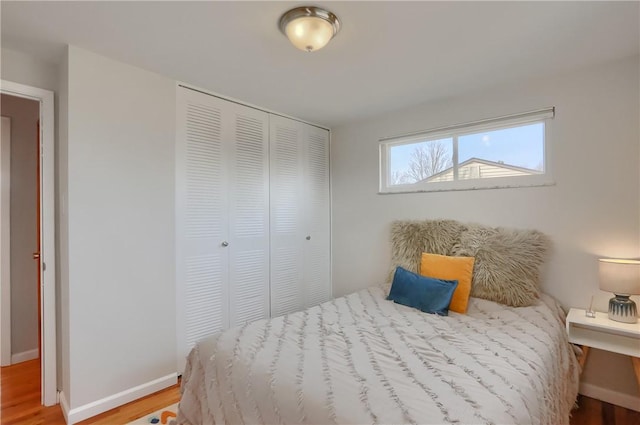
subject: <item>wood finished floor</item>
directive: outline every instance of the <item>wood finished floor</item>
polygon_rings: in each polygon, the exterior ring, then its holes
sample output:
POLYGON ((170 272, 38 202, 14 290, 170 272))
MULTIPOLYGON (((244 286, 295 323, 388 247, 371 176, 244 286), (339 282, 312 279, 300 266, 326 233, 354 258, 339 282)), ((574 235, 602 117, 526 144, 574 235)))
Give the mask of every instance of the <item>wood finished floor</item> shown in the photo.
MULTIPOLYGON (((5 425, 64 425, 65 423, 60 406, 44 407, 40 405, 40 367, 39 360, 34 360, 0 369, 0 387, 1 401, 0 424, 5 425)), ((179 387, 177 385, 89 419, 80 423, 80 425, 122 425, 180 400, 179 387)), ((626 409, 586 397, 580 396, 578 400, 579 408, 572 413, 571 425, 640 425, 640 413, 626 409)))
MULTIPOLYGON (((40 405, 40 366, 39 359, 0 368, 0 394, 1 401, 0 424, 5 425, 66 425, 60 406, 45 407, 40 405)), ((81 425, 121 425, 179 401, 180 397, 178 385, 169 388, 79 423, 81 425)))

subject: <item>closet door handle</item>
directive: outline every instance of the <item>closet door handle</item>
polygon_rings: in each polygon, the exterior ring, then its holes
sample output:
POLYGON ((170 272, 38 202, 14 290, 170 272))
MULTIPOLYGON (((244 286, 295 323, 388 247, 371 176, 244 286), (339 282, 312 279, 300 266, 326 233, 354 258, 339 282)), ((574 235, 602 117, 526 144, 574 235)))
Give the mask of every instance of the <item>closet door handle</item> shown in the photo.
POLYGON ((226 247, 230 244, 226 241, 224 241, 221 243, 222 247, 226 247))
POLYGON ((311 236, 309 234, 307 237, 306 235, 306 240, 311 240, 311 236))

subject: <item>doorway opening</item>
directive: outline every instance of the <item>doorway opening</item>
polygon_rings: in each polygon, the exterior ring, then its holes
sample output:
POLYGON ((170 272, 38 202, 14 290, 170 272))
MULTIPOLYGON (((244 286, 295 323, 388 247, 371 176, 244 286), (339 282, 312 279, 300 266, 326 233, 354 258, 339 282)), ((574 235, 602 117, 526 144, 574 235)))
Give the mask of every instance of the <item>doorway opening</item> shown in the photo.
POLYGON ((4 350, 10 350, 10 357, 3 355, 2 366, 32 360, 40 357, 39 329, 39 265, 32 259, 39 256, 39 189, 38 180, 39 142, 38 129, 40 105, 37 101, 1 93, 0 97, 2 117, 2 148, 0 152, 2 179, 1 217, 2 223, 2 265, 3 283, 7 286, 3 296, 8 292, 8 309, 3 308, 4 315, 10 323, 3 320, 2 338, 4 350))
POLYGON ((48 406, 57 403, 55 282, 54 185, 53 92, 2 80, 0 87, 2 114, 2 142, 0 146, 0 236, 0 364, 4 366, 39 359, 41 380, 41 403, 48 406))

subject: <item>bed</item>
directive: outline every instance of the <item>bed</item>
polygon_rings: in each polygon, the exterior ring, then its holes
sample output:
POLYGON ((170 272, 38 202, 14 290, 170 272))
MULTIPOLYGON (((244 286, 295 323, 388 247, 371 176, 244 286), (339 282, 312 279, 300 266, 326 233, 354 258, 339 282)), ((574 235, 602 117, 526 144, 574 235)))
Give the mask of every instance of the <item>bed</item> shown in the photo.
POLYGON ((553 298, 541 293, 529 306, 515 307, 471 296, 467 314, 451 312, 445 317, 426 313, 386 300, 388 287, 375 286, 293 314, 252 323, 220 333, 197 344, 189 355, 182 381, 182 395, 177 422, 185 425, 228 424, 367 424, 378 423, 443 424, 567 424, 577 395, 579 367, 564 329, 564 312, 553 298))

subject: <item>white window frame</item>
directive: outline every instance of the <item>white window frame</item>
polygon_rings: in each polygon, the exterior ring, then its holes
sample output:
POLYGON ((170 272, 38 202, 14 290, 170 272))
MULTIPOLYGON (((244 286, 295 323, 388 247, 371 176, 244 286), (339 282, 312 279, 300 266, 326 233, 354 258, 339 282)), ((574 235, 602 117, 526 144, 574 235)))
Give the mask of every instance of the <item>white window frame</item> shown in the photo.
POLYGON ((505 188, 554 185, 549 145, 552 120, 555 115, 555 107, 550 107, 538 110, 444 127, 397 136, 386 137, 379 139, 380 166, 379 171, 379 194, 467 190, 505 188), (458 137, 484 131, 493 131, 522 126, 536 123, 543 123, 545 128, 543 144, 544 172, 533 175, 458 180, 458 137), (454 181, 414 183, 410 184, 390 185, 390 150, 393 146, 438 140, 447 138, 453 139, 453 165, 454 181))

